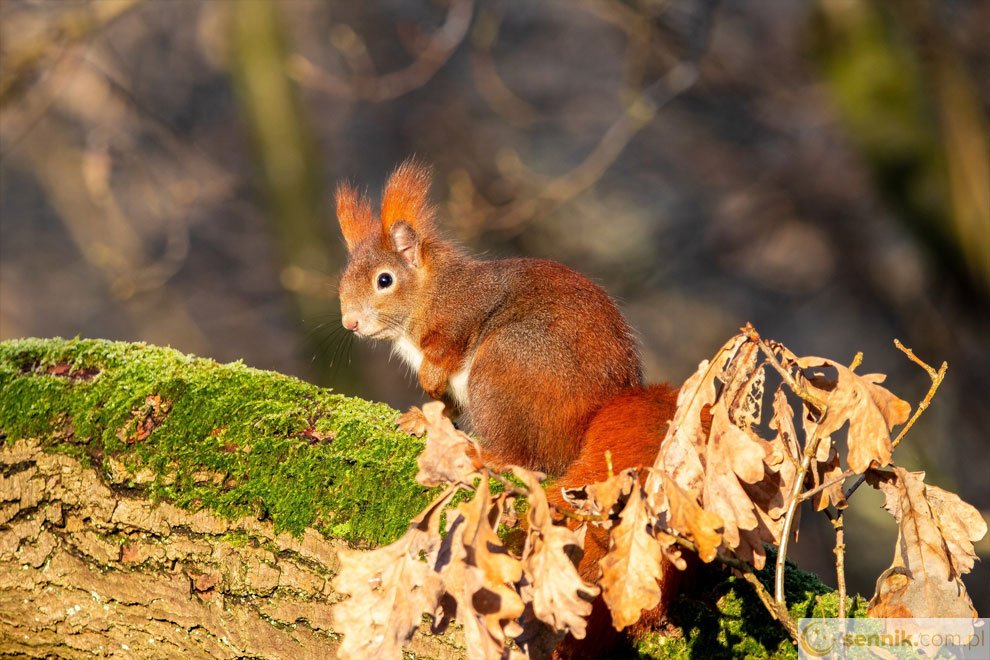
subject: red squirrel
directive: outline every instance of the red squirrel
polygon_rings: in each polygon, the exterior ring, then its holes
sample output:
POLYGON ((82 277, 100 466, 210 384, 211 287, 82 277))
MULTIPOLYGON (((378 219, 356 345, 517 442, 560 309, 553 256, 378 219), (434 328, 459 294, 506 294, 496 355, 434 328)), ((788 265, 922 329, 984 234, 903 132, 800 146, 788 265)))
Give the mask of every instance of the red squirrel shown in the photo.
POLYGON ((429 397, 455 404, 492 459, 559 476, 574 460, 582 445, 581 440, 594 414, 614 395, 642 385, 642 370, 634 335, 610 296, 587 278, 557 262, 537 259, 479 260, 439 237, 429 196, 429 170, 414 162, 405 162, 390 176, 383 192, 380 219, 375 218, 369 201, 344 184, 337 190, 337 215, 350 256, 339 286, 343 326, 361 336, 392 341, 396 352, 417 372, 420 384, 429 397))
MULTIPOLYGON (((343 325, 360 336, 393 341, 394 350, 417 372, 420 385, 430 397, 455 405, 481 440, 488 464, 513 464, 560 477, 548 494, 553 503, 561 504, 560 488, 577 487, 607 478, 606 450, 610 451, 613 471, 653 464, 676 405, 677 391, 665 385, 643 386, 641 363, 632 331, 609 294, 586 277, 556 262, 534 259, 477 260, 438 236, 434 209, 429 200, 430 174, 424 166, 408 160, 391 173, 382 195, 380 217, 376 217, 370 201, 345 184, 337 188, 337 215, 350 257, 339 286, 343 325)), ((588 580, 597 579, 598 561, 606 553, 607 535, 598 528, 590 529, 579 571, 588 580)), ((588 633, 603 639, 609 623, 605 609, 596 606, 588 633)), ((667 566, 661 580, 672 585, 674 568, 667 566)), ((664 603, 652 616, 654 621, 665 609, 664 603)))

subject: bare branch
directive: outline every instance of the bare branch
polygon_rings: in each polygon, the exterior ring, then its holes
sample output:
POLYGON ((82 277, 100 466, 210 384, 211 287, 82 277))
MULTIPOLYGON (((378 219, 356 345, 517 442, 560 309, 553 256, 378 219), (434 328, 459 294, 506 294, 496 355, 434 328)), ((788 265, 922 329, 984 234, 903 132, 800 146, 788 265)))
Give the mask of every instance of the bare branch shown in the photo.
POLYGON ((370 75, 370 61, 357 67, 358 71, 369 70, 364 74, 358 73, 349 80, 345 80, 323 69, 298 53, 289 57, 288 66, 290 74, 298 83, 346 100, 355 101, 381 102, 396 99, 426 84, 450 58, 468 34, 474 7, 474 0, 451 0, 443 26, 432 34, 416 58, 403 69, 378 76, 370 75))
POLYGON ((12 53, 4 58, 7 63, 0 77, 0 107, 9 102, 18 91, 28 85, 30 80, 50 57, 67 46, 89 38, 138 5, 141 0, 106 0, 87 4, 83 9, 70 10, 63 13, 44 39, 36 39, 21 51, 12 53))

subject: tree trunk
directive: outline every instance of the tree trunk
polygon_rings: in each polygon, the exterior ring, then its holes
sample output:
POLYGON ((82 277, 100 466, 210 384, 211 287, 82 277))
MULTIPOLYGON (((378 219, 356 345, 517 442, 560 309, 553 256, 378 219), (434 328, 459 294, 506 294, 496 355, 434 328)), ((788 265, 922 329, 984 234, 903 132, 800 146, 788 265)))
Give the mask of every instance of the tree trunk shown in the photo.
MULTIPOLYGON (((26 339, 0 342, 0 655, 83 657, 111 655, 145 658, 205 657, 332 658, 341 632, 332 629, 329 606, 338 599, 331 586, 340 547, 370 547, 396 540, 433 496, 413 480, 422 442, 395 431, 396 410, 347 397, 278 374, 183 355, 168 348, 94 340, 26 339)), ((782 628, 771 619, 745 582, 713 567, 674 605, 667 629, 632 640, 631 657, 792 656, 797 654, 782 628)), ((836 616, 836 594, 811 575, 790 568, 787 587, 792 616, 836 616)), ((423 625, 408 649, 418 657, 455 658, 466 655, 457 631, 435 637, 423 625)))

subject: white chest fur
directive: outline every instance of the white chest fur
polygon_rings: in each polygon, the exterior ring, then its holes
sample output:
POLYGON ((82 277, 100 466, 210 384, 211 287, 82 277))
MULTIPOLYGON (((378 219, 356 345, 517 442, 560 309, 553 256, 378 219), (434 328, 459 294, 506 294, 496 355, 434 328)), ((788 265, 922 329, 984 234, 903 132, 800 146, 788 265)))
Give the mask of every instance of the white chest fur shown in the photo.
POLYGON ((423 353, 412 341, 405 337, 401 337, 393 343, 393 353, 398 354, 410 367, 414 372, 418 372, 422 363, 423 357, 423 353))
MULTIPOLYGON (((453 374, 449 380, 449 389, 452 396, 462 409, 468 409, 468 384, 471 362, 470 358, 465 361, 460 370, 453 374)), ((402 337, 393 343, 393 352, 401 357, 410 367, 417 374, 423 362, 423 353, 417 345, 406 337, 402 337)))
POLYGON ((452 375, 449 380, 449 387, 453 397, 462 410, 467 410, 469 402, 468 391, 468 382, 471 364, 470 359, 467 359, 459 371, 452 375))

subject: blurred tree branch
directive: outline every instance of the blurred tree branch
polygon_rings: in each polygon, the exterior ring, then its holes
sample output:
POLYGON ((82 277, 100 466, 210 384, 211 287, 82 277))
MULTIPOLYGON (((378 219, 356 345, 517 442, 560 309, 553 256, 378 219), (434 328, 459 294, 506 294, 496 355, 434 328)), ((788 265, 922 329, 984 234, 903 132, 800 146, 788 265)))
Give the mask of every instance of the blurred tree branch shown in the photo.
MULTIPOLYGON (((69 132, 58 118, 47 117, 43 126, 25 135, 22 154, 34 177, 46 192, 59 218, 82 255, 100 274, 113 295, 121 302, 131 322, 147 340, 167 342, 181 336, 184 350, 205 351, 208 343, 181 296, 173 295, 164 284, 185 257, 187 244, 183 238, 159 260, 151 259, 142 238, 118 204, 110 185, 110 157, 104 145, 95 144, 85 151, 73 146, 69 132)), ((184 235, 185 225, 181 224, 176 228, 184 235)))
MULTIPOLYGON (((461 180, 455 198, 467 203, 472 208, 458 208, 457 212, 468 231, 478 233, 492 229, 509 234, 517 232, 536 215, 552 213, 595 185, 639 132, 653 121, 661 109, 693 86, 699 76, 698 63, 705 51, 716 2, 701 3, 703 30, 693 30, 683 56, 679 57, 653 82, 644 85, 642 80, 651 64, 652 55, 665 39, 658 28, 665 6, 654 15, 648 7, 642 10, 618 0, 587 0, 581 4, 588 11, 625 32, 627 40, 626 79, 621 93, 623 110, 580 163, 563 174, 549 178, 532 171, 515 152, 504 153, 497 164, 510 189, 531 191, 502 209, 474 206, 473 186, 469 180, 461 180)), ((499 20, 496 14, 487 11, 479 21, 480 28, 475 38, 474 71, 483 96, 498 113, 516 125, 527 125, 533 121, 534 113, 506 87, 497 74, 491 56, 491 49, 498 31, 499 20)))
POLYGON ((473 0, 450 0, 444 25, 428 37, 409 65, 400 70, 380 75, 376 73, 367 49, 361 37, 348 26, 340 25, 335 30, 337 45, 352 69, 350 80, 345 80, 316 65, 297 52, 287 59, 289 74, 299 83, 339 98, 354 101, 383 102, 396 99, 426 84, 450 58, 467 35, 474 7, 473 0))
MULTIPOLYGON (((342 250, 328 241, 325 230, 330 215, 322 202, 320 169, 313 138, 297 91, 286 72, 290 51, 277 6, 270 0, 255 0, 231 6, 231 64, 233 78, 255 153, 263 187, 270 209, 269 222, 281 262, 280 281, 291 296, 303 321, 310 322, 335 315, 333 281, 326 275, 343 260, 342 250), (311 279, 325 277, 324 295, 317 295, 320 287, 311 286, 311 279)), ((325 385, 332 374, 337 388, 345 391, 353 386, 356 374, 347 366, 314 359, 320 379, 325 385)), ((320 338, 310 333, 306 338, 306 350, 315 355, 321 351, 320 338)))
POLYGON ((19 50, 3 56, 4 65, 0 69, 0 107, 4 106, 29 84, 44 64, 58 51, 90 37, 139 4, 142 0, 101 0, 88 3, 81 8, 65 10, 48 30, 44 38, 34 39, 19 50))

